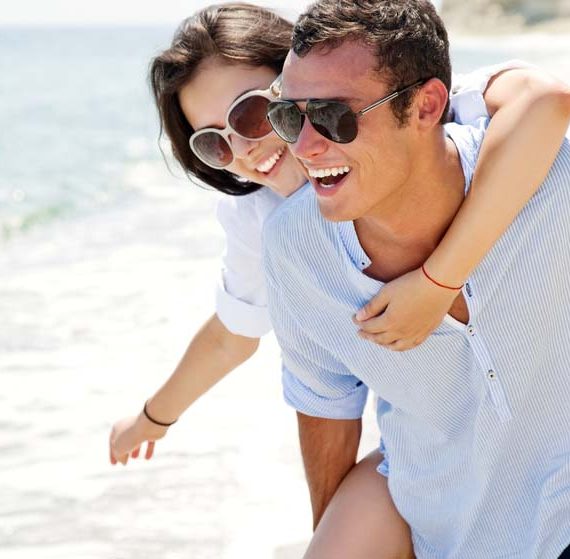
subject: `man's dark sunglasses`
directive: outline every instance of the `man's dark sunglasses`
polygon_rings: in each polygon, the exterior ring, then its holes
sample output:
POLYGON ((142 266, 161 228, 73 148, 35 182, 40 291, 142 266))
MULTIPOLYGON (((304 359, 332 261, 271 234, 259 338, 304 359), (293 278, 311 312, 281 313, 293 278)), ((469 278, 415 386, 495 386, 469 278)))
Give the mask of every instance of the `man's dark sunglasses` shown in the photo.
POLYGON ((327 139, 337 143, 350 143, 356 138, 358 131, 357 119, 370 111, 392 100, 410 89, 424 84, 427 80, 423 79, 390 94, 376 101, 355 113, 346 103, 330 100, 307 100, 305 112, 301 111, 295 102, 286 100, 276 100, 269 103, 267 109, 267 117, 274 131, 287 143, 293 143, 297 141, 303 127, 305 115, 318 133, 327 139))

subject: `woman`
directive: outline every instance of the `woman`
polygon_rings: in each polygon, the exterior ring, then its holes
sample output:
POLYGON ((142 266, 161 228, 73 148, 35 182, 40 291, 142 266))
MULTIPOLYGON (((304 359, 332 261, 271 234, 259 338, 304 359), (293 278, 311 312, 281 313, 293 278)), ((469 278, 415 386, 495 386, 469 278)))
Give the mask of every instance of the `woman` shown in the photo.
MULTIPOLYGON (((147 402, 139 416, 122 419, 114 425, 110 439, 110 462, 127 464, 129 456, 137 457, 142 443, 147 442, 146 458, 153 456, 154 444, 189 405, 226 374, 250 357, 257 349, 259 336, 269 329, 263 283, 260 243, 262 222, 271 210, 305 183, 305 176, 283 143, 268 127, 264 111, 271 93, 268 89, 279 73, 289 47, 290 23, 265 9, 241 3, 208 7, 185 21, 175 35, 172 45, 152 62, 151 81, 163 128, 170 140, 175 157, 190 177, 233 196, 220 206, 219 216, 227 236, 224 277, 218 296, 217 310, 196 335, 173 374, 147 402)), ((439 324, 458 293, 453 287, 461 284, 541 183, 560 145, 570 117, 551 108, 561 91, 555 83, 528 70, 500 73, 499 69, 477 75, 490 111, 493 115, 470 194, 442 242, 420 270, 413 271, 385 286, 381 293, 358 315, 362 335, 397 351, 418 345, 439 324), (544 138, 538 154, 533 132, 540 125, 544 138)), ((369 557, 373 551, 387 557, 404 557, 413 555, 408 528, 390 500, 386 479, 375 472, 381 456, 376 451, 351 470, 328 507, 309 550, 308 557, 369 557), (359 491, 366 476, 377 476, 376 494, 359 491), (355 527, 363 533, 356 538, 355 527)), ((465 102, 459 94, 455 102, 456 115, 461 118, 465 102)))

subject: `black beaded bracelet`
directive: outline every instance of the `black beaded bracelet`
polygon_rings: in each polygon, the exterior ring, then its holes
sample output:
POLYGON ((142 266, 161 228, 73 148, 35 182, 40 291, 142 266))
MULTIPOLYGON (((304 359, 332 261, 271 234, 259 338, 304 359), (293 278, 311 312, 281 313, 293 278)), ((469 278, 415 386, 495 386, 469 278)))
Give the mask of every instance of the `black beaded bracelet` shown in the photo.
POLYGON ((147 410, 147 403, 149 402, 145 402, 143 409, 143 412, 146 418, 151 422, 159 426, 165 427, 169 427, 174 424, 177 420, 172 421, 174 422, 168 423, 160 422, 152 418, 149 414, 147 410))

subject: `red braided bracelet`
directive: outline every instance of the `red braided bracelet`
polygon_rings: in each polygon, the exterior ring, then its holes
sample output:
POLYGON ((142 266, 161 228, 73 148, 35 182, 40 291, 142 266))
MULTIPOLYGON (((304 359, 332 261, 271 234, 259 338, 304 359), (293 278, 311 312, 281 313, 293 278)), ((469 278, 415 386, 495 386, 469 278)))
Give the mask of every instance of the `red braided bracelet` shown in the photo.
POLYGON ((464 284, 458 287, 454 286, 449 286, 441 283, 436 280, 429 275, 425 268, 425 265, 422 265, 421 269, 424 274, 428 280, 439 287, 451 290, 458 291, 462 289, 464 284))

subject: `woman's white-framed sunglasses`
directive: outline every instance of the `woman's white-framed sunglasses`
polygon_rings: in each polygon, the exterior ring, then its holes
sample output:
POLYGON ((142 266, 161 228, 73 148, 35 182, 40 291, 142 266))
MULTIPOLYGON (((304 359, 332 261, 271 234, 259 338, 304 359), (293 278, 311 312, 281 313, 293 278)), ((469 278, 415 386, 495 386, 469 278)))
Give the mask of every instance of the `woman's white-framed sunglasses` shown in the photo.
POLYGON ((248 140, 260 140, 271 134, 273 130, 267 118, 267 110, 269 103, 278 99, 280 80, 280 75, 267 89, 250 91, 243 93, 230 105, 226 114, 226 126, 222 129, 210 127, 201 129, 193 133, 189 139, 189 144, 192 151, 203 163, 215 169, 225 169, 234 161, 234 154, 229 136, 233 134, 248 140))

